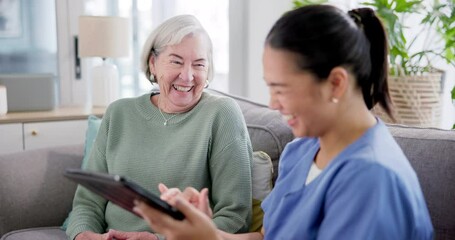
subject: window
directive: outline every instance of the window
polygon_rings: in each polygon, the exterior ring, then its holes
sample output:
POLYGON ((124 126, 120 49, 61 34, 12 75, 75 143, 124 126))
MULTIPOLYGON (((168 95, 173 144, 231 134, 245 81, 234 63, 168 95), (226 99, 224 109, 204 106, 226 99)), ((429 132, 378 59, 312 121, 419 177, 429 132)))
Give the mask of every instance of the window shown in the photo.
POLYGON ((191 14, 197 17, 209 34, 212 40, 213 44, 215 76, 210 87, 216 89, 228 92, 229 48, 228 0, 213 1, 209 0, 170 0, 162 1, 140 0, 124 1, 90 0, 86 0, 84 7, 84 14, 89 15, 115 15, 129 18, 131 22, 132 36, 130 56, 127 58, 120 58, 114 60, 119 69, 120 75, 121 97, 128 97, 137 96, 150 90, 151 86, 140 69, 140 57, 143 44, 153 29, 163 21, 173 16, 180 14, 191 14))
POLYGON ((58 73, 57 38, 55 7, 55 0, 43 0, 29 1, 25 2, 20 0, 5 0, 0 2, 0 73, 12 74, 19 73, 50 73, 57 77, 58 73))

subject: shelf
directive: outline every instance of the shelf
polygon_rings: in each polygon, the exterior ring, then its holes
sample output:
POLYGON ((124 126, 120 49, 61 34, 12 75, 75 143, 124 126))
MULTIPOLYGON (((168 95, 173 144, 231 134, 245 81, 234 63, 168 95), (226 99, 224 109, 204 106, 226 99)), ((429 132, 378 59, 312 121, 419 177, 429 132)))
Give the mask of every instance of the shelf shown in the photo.
POLYGON ((44 111, 22 112, 11 112, 4 115, 0 115, 0 124, 15 123, 26 123, 35 122, 52 121, 73 120, 77 120, 86 119, 90 115, 95 115, 101 118, 107 108, 99 108, 87 109, 80 107, 62 107, 51 111, 44 111))

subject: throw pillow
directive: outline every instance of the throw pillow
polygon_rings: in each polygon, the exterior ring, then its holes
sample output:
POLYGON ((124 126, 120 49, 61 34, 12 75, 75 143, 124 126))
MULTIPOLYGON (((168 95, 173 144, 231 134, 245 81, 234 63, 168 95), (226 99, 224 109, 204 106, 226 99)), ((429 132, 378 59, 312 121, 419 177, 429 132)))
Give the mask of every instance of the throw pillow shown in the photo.
POLYGON ((87 163, 90 153, 93 144, 96 138, 102 119, 97 117, 91 114, 88 118, 88 127, 86 133, 85 146, 84 151, 84 155, 81 168, 85 170, 87 163))
POLYGON ((252 202, 253 212, 252 220, 249 231, 252 232, 257 232, 261 230, 263 223, 263 218, 264 214, 261 205, 262 202, 269 193, 271 192, 272 188, 273 166, 270 156, 266 153, 262 151, 253 151, 252 177, 252 194, 253 198, 252 202))
MULTIPOLYGON (((84 155, 82 163, 81 168, 85 170, 87 163, 90 153, 92 146, 96 138, 101 122, 102 119, 97 117, 93 115, 89 115, 88 120, 88 126, 86 131, 86 135, 84 151, 84 155)), ((69 219, 70 212, 68 216, 65 220, 61 227, 62 230, 66 231, 69 219)))

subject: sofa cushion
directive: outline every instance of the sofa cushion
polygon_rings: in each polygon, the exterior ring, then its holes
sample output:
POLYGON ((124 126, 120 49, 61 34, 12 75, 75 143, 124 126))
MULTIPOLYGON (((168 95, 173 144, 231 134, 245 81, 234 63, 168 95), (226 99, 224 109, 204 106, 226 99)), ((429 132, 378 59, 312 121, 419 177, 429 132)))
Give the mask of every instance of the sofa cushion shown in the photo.
POLYGON ((76 168, 81 166, 83 147, 82 145, 74 145, 72 146, 64 146, 53 148, 32 150, 10 154, 0 155, 0 236, 5 233, 13 230, 33 227, 54 226, 60 225, 63 221, 71 208, 73 196, 76 188, 76 184, 64 178, 63 174, 66 168, 70 167, 76 168))
POLYGON ((249 231, 254 232, 260 231, 262 227, 264 213, 261 207, 261 203, 265 198, 272 190, 273 166, 270 158, 265 152, 261 151, 253 152, 252 177, 252 195, 253 199, 252 203, 252 220, 249 231))
POLYGON ((398 125, 388 125, 391 132, 410 162, 417 174, 430 214, 435 231, 435 239, 455 239, 455 210, 454 206, 455 200, 455 131, 451 130, 446 130, 426 128, 410 127, 398 125))
POLYGON ((58 227, 44 227, 42 228, 32 228, 13 231, 8 233, 3 236, 0 240, 45 240, 43 239, 50 240, 66 240, 67 238, 66 233, 58 227))

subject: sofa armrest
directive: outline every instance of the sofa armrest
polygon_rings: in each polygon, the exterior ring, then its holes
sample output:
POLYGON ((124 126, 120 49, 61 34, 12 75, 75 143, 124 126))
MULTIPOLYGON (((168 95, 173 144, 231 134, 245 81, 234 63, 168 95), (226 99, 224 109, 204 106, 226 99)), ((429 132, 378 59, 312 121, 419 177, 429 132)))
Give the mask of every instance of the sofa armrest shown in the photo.
POLYGON ((76 186, 73 182, 64 178, 63 174, 66 168, 77 168, 81 166, 83 155, 83 144, 42 149, 25 151, 11 154, 0 155, 0 236, 12 230, 35 227, 53 226, 57 226, 61 225, 71 209, 72 201, 76 186))

